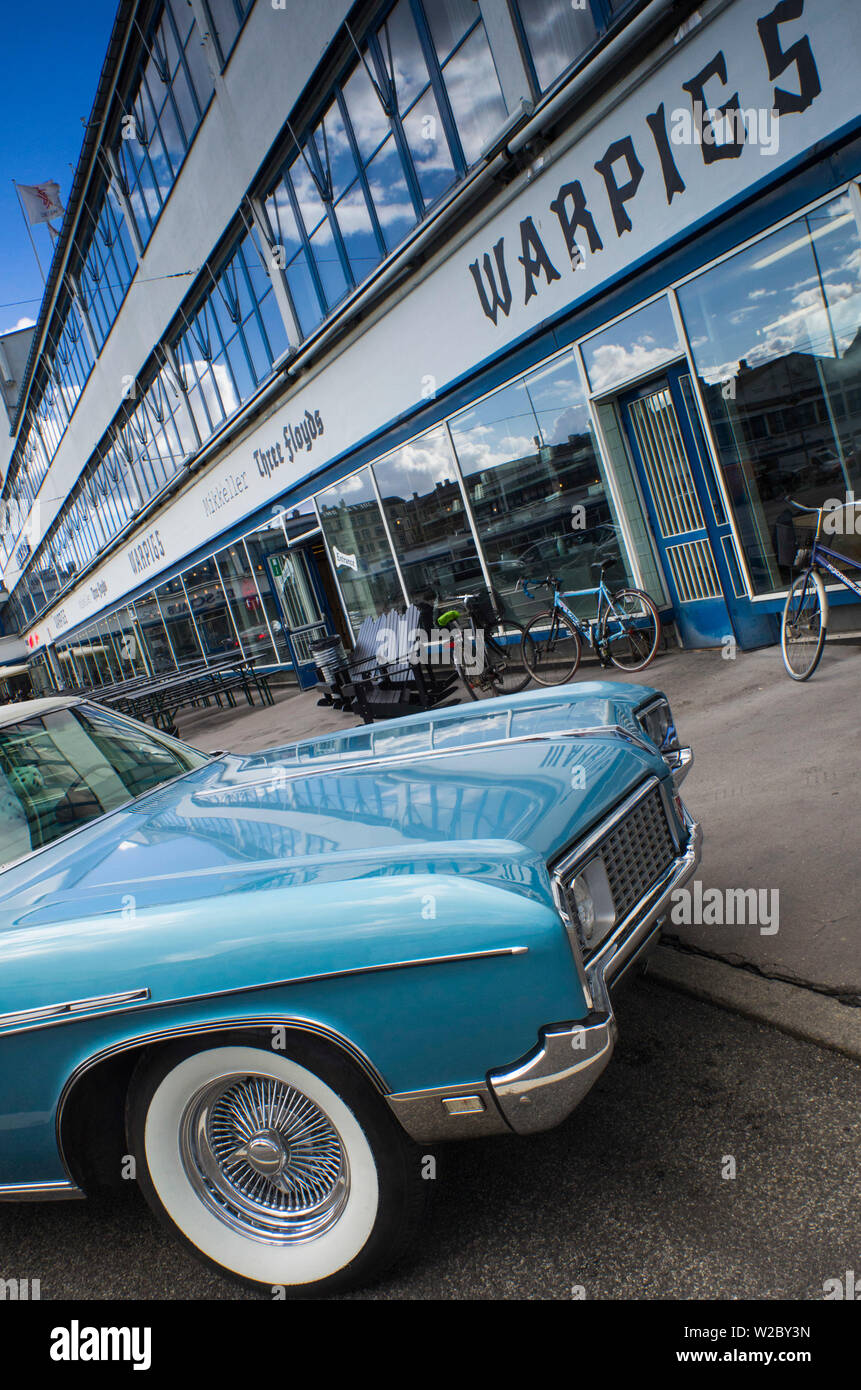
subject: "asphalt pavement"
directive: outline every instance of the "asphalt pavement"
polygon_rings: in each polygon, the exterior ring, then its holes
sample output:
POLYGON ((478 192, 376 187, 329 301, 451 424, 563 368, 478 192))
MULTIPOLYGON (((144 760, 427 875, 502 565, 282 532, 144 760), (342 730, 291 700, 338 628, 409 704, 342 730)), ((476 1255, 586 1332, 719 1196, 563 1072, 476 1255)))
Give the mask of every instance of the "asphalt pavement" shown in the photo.
MULTIPOLYGON (((614 1058, 586 1100, 562 1126, 544 1135, 467 1142, 440 1148, 431 1212, 410 1260, 372 1286, 341 1297, 360 1300, 655 1299, 824 1299, 826 1281, 861 1269, 861 1225, 857 1157, 861 1143, 858 1063, 646 980, 635 981, 617 997, 621 1037, 614 1058)), ((0 1277, 40 1279, 41 1299, 239 1300, 260 1298, 207 1270, 166 1236, 132 1187, 82 1202, 0 1206, 0 1277)))

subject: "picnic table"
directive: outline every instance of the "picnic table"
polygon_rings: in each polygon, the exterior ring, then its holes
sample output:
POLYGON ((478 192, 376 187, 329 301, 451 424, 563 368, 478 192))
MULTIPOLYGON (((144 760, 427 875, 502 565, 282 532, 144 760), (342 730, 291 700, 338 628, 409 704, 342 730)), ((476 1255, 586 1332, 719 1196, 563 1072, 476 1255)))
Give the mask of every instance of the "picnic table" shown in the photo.
POLYGON ((228 657, 207 664, 201 663, 159 676, 141 676, 103 687, 90 693, 90 697, 141 721, 148 720, 163 731, 176 736, 175 716, 180 708, 205 706, 213 702, 235 708, 237 693, 241 691, 250 707, 254 705, 253 690, 257 690, 262 704, 274 704, 267 676, 248 659, 228 657))

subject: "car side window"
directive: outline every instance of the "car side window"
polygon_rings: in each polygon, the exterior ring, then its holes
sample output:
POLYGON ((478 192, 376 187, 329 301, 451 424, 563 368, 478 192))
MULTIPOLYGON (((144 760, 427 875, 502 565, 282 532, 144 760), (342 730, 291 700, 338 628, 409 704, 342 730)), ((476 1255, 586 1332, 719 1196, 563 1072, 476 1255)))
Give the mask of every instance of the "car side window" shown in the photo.
POLYGON ((208 760, 191 749, 174 748, 158 737, 90 707, 55 710, 44 715, 0 728, 0 866, 48 844, 90 820, 115 809, 167 781, 208 760))
POLYGON ((195 764, 192 760, 150 737, 143 728, 139 731, 121 724, 109 715, 77 709, 75 713, 80 724, 116 775, 122 782, 129 797, 137 797, 187 770, 195 764))

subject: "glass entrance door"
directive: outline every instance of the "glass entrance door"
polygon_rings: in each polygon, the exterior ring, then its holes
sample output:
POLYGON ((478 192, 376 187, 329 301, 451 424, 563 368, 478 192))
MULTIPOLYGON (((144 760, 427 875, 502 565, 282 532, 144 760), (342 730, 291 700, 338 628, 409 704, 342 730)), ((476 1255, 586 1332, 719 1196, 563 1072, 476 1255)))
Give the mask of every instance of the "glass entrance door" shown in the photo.
POLYGON ((281 608, 287 642, 300 685, 303 689, 314 685, 316 681, 311 643, 316 639, 325 636, 330 630, 324 614, 315 577, 312 570, 313 560, 300 548, 269 555, 268 560, 272 580, 281 608))
POLYGON ((663 375, 620 398, 621 411, 674 604, 680 636, 686 646, 716 646, 731 636, 745 649, 774 641, 771 619, 752 610, 746 594, 729 521, 700 422, 696 398, 686 365, 670 366, 663 375))

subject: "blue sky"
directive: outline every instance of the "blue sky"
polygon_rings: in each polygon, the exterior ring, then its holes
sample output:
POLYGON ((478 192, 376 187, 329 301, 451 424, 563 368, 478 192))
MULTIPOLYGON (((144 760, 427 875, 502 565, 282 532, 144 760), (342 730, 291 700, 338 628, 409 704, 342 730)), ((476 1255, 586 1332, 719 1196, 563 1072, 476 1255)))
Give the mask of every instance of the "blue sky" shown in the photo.
MULTIPOLYGON (((36 320, 43 286, 11 181, 36 183, 55 178, 60 185, 62 202, 67 204, 72 178, 84 135, 82 120, 88 119, 117 8, 117 0, 33 0, 3 7, 3 52, 0 61, 0 327, 0 333, 14 327, 22 319, 36 320)), ((31 229, 46 273, 51 255, 50 235, 43 225, 31 229)))

